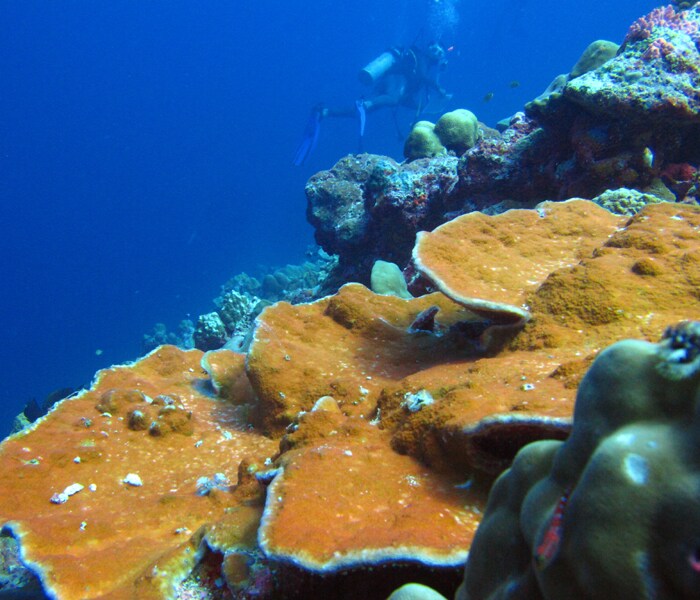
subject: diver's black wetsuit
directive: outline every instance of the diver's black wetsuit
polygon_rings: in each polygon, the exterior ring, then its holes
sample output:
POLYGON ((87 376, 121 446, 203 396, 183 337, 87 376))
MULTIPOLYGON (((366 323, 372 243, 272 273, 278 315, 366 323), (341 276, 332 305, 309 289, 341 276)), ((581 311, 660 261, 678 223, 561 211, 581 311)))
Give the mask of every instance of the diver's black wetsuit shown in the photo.
MULTIPOLYGON (((431 98, 431 92, 437 92, 441 100, 447 100, 451 97, 438 82, 439 75, 446 65, 445 52, 439 44, 432 44, 424 51, 415 46, 408 48, 391 48, 381 55, 361 71, 361 80, 364 73, 366 82, 373 85, 372 93, 369 97, 357 100, 353 106, 339 107, 326 107, 322 104, 316 105, 312 110, 305 129, 303 138, 296 151, 293 162, 297 166, 302 165, 314 150, 318 139, 321 121, 327 117, 340 117, 359 118, 360 126, 360 148, 362 148, 366 114, 382 108, 396 108, 401 106, 415 110, 415 120, 419 119, 431 98), (374 63, 383 59, 387 61, 375 73, 366 72, 374 63)), ((394 118, 398 132, 399 127, 394 113, 394 118)))
MULTIPOLYGON (((373 93, 366 99, 361 100, 365 111, 371 112, 381 108, 402 106, 407 108, 416 109, 418 115, 427 103, 431 92, 435 91, 442 97, 448 97, 447 93, 440 85, 438 81, 439 74, 446 64, 445 59, 431 59, 427 53, 414 46, 407 49, 393 48, 389 50, 397 59, 390 69, 379 78, 374 86, 373 93)), ((357 117, 357 106, 346 107, 323 107, 322 112, 322 117, 357 117)))

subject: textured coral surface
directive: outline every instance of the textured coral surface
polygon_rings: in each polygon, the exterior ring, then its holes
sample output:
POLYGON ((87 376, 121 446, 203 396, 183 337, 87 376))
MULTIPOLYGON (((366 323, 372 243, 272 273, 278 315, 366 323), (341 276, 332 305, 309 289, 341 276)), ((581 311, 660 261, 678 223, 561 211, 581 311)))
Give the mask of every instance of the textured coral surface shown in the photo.
POLYGON ((268 555, 286 558, 311 569, 328 570, 347 565, 387 561, 418 560, 426 564, 457 565, 464 561, 469 544, 479 521, 485 498, 483 492, 467 491, 458 487, 464 481, 453 474, 436 472, 412 458, 392 451, 388 434, 358 418, 336 419, 335 429, 321 429, 325 434, 317 441, 289 451, 282 460, 282 470, 271 484, 260 534, 262 547, 268 555), (314 506, 312 519, 309 514, 309 506, 314 506))
POLYGON ((234 484, 241 459, 251 456, 261 462, 275 451, 275 443, 240 426, 235 407, 201 391, 208 378, 199 365, 201 353, 163 346, 135 365, 102 370, 91 390, 63 402, 33 428, 4 441, 0 455, 0 517, 20 538, 24 560, 36 567, 46 588, 63 600, 94 598, 161 598, 170 592, 171 586, 194 566, 203 531, 199 528, 221 517, 225 507, 218 494, 197 495, 197 479, 222 473, 234 484), (62 503, 53 503, 50 498, 76 482, 85 487, 62 503), (138 475, 143 485, 135 486, 124 482, 128 474, 138 475), (148 417, 144 420, 134 416, 135 410, 148 417))
POLYGON ((203 556, 205 560, 181 590, 208 587, 206 573, 220 571, 219 583, 243 597, 323 597, 321 581, 330 586, 369 577, 382 564, 382 582, 395 581, 407 561, 448 571, 465 559, 491 483, 525 444, 546 438, 551 445, 569 435, 575 387, 601 349, 624 337, 654 339, 669 325, 683 318, 700 319, 700 208, 672 203, 650 204, 634 217, 618 217, 587 201, 572 201, 490 216, 472 213, 421 237, 416 254, 418 266, 443 291, 409 299, 376 295, 360 284, 347 284, 335 295, 302 306, 279 302, 261 312, 250 353, 182 351, 165 345, 135 364, 100 371, 92 389, 62 402, 44 419, 0 445, 0 516, 19 536, 24 559, 38 572, 48 590, 62 598, 168 598, 203 556))
POLYGON ((442 321, 447 324, 477 318, 441 294, 430 295, 410 300, 377 295, 358 284, 347 284, 335 295, 307 305, 292 305, 280 303, 266 309, 259 318, 254 341, 248 356, 248 373, 259 400, 261 424, 266 431, 279 431, 290 423, 300 410, 310 410, 319 397, 332 395, 346 412, 372 418, 379 393, 388 385, 430 365, 447 361, 453 356, 466 353, 469 349, 459 349, 435 336, 410 333, 409 328, 414 319, 424 310, 432 306, 439 306, 442 321))
POLYGON ((537 288, 555 270, 572 265, 580 258, 588 255, 608 237, 624 220, 589 202, 572 200, 565 203, 548 203, 538 210, 512 210, 494 217, 475 212, 453 220, 431 232, 421 232, 414 248, 413 257, 416 266, 444 292, 454 300, 499 322, 506 322, 530 318, 525 302, 526 296, 537 288))

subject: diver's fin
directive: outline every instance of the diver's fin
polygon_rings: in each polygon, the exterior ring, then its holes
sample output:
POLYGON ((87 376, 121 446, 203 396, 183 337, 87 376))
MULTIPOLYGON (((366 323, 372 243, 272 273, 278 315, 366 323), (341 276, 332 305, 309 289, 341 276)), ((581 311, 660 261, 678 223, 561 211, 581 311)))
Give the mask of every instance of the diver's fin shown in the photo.
POLYGON ((297 166, 303 165, 307 158, 311 155, 315 148, 318 140, 320 129, 320 124, 323 113, 323 109, 321 105, 316 105, 312 110, 304 130, 302 139, 295 153, 293 164, 297 166))
POLYGON ((360 137, 363 137, 365 132, 366 118, 365 100, 362 98, 355 102, 359 118, 359 127, 360 125, 359 133, 360 137))
POLYGON ((360 154, 364 153, 364 137, 366 122, 366 114, 365 103, 363 97, 355 102, 356 109, 358 114, 359 122, 359 130, 358 149, 358 153, 360 154))

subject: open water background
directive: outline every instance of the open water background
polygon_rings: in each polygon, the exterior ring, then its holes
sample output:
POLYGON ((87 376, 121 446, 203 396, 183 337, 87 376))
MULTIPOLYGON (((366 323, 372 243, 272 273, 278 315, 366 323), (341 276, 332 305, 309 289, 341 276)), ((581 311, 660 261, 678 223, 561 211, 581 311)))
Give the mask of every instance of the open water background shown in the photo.
MULTIPOLYGON (((256 272, 257 266, 299 263, 313 238, 305 217, 304 185, 308 177, 358 148, 357 124, 351 121, 324 121, 318 148, 306 165, 295 169, 290 162, 313 103, 349 104, 365 92, 358 82, 357 71, 389 46, 442 35, 443 43, 454 46, 442 83, 455 96, 449 109, 465 107, 490 126, 542 92, 557 74, 569 71, 587 44, 602 37, 620 43, 632 21, 657 5, 653 1, 470 0, 369 0, 341 1, 201 0, 61 0, 0 0, 0 312, 3 321, 0 330, 0 436, 8 431, 12 418, 32 396, 40 400, 57 387, 86 385, 97 369, 138 357, 142 335, 159 321, 174 328, 181 319, 210 311, 221 284, 240 271, 256 272)), ((364 150, 401 159, 402 146, 389 113, 369 114, 364 150)), ((407 129, 413 114, 400 113, 400 121, 407 129)))

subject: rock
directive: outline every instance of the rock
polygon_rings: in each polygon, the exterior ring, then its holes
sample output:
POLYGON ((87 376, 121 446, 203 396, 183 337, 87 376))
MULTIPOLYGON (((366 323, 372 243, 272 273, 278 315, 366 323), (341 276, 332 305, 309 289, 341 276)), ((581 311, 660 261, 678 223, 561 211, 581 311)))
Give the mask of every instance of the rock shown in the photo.
POLYGON ((431 228, 445 220, 444 213, 452 208, 449 198, 457 178, 457 159, 452 156, 438 156, 432 159, 421 159, 401 165, 389 158, 369 155, 344 157, 331 170, 321 172, 310 179, 306 187, 308 204, 307 215, 315 230, 316 240, 325 251, 339 256, 339 271, 343 272, 345 280, 355 280, 369 284, 370 272, 375 260, 380 259, 406 265, 418 230, 431 228))

